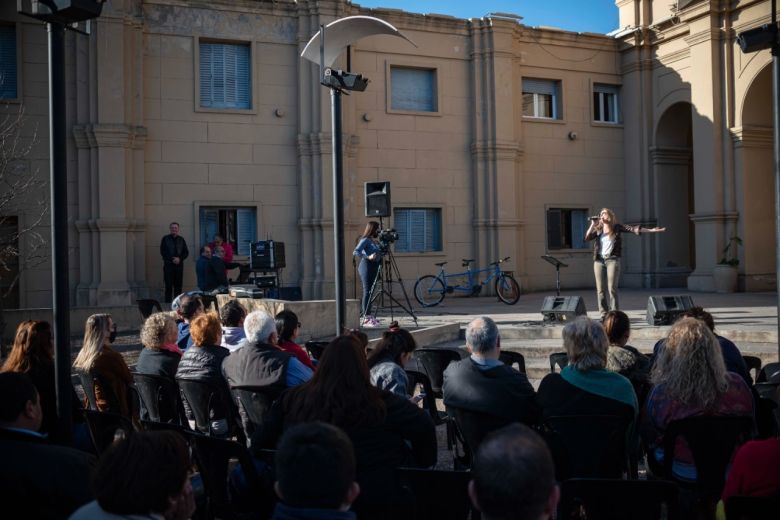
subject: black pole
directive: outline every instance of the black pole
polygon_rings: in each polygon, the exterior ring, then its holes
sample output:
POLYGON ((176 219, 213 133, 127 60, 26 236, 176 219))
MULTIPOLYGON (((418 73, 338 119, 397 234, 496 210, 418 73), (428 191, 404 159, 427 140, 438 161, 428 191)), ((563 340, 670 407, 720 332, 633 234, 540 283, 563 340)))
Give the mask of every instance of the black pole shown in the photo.
POLYGON ((48 23, 49 99, 50 133, 51 234, 53 301, 53 325, 55 349, 55 375, 58 425, 60 433, 69 441, 72 430, 72 402, 71 361, 68 259, 66 123, 64 26, 56 23, 48 23))
POLYGON ((773 89, 774 105, 773 109, 774 137, 774 163, 775 185, 775 216, 776 238, 776 274, 777 308, 778 315, 777 319, 778 339, 778 359, 780 362, 780 42, 778 42, 778 35, 776 5, 776 0, 772 0, 771 4, 772 16, 772 29, 775 33, 775 40, 772 47, 773 71, 773 89))
POLYGON ((336 336, 340 335, 345 324, 345 279, 344 238, 343 211, 343 164, 342 141, 342 92, 336 88, 331 88, 332 132, 333 206, 334 248, 335 270, 336 333, 336 336))

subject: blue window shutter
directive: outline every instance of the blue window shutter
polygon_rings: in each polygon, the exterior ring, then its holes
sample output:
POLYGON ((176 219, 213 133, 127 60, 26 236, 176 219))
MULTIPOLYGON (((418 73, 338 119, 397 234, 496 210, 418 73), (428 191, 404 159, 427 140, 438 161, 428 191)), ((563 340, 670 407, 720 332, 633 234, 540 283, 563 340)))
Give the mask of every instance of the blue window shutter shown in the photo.
POLYGON ((529 93, 544 94, 554 96, 557 94, 556 81, 552 80, 540 79, 524 78, 522 83, 523 87, 523 93, 529 93))
POLYGON ((207 43, 200 44, 200 94, 201 106, 212 108, 232 108, 247 109, 251 108, 251 77, 250 46, 243 44, 207 43))
POLYGON ((572 238, 572 248, 577 249, 587 249, 588 245, 584 239, 586 231, 589 225, 589 216, 586 210, 572 210, 571 214, 572 238))
POLYGON ((395 245, 395 250, 399 252, 406 252, 410 251, 410 248, 409 235, 410 237, 408 211, 410 210, 397 208, 394 211, 394 226, 399 234, 399 239, 395 245))
POLYGON ((237 254, 242 255, 250 255, 250 242, 256 241, 256 208, 237 208, 237 254))
POLYGON ((391 109, 398 110, 437 112, 436 71, 431 69, 421 69, 397 67, 391 67, 391 109))
POLYGON ((215 235, 219 233, 219 210, 215 208, 200 208, 200 247, 209 244, 215 235))
POLYGON ((394 247, 397 252, 417 252, 442 251, 441 209, 435 208, 394 208, 394 224, 400 236, 394 247))
POLYGON ((426 236, 425 224, 426 210, 415 209, 410 211, 410 225, 411 231, 410 236, 411 246, 413 251, 425 251, 425 234, 426 236))
POLYGON ((442 227, 441 218, 441 209, 429 209, 427 221, 428 228, 426 231, 427 250, 432 251, 442 251, 442 242, 441 231, 442 227))
POLYGON ((16 33, 15 25, 0 25, 0 99, 14 99, 18 97, 17 81, 17 56, 16 33))

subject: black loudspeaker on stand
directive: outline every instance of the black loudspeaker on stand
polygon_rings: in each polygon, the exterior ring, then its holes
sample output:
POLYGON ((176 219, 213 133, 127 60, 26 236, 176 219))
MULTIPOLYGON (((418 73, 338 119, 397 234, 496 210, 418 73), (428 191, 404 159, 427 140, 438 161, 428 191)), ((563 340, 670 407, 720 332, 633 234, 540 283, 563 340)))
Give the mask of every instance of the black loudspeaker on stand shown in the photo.
POLYGON ((662 325, 670 325, 679 318, 679 316, 691 308, 695 306, 692 297, 685 295, 676 295, 672 296, 650 296, 648 300, 646 319, 648 324, 657 326, 662 325))
POLYGON ((367 182, 364 184, 365 216, 370 217, 387 217, 391 216, 391 206, 390 181, 382 181, 380 182, 367 182))
POLYGON ((584 302, 580 296, 549 296, 544 298, 543 304, 541 312, 544 317, 544 321, 570 321, 581 315, 587 315, 584 302))

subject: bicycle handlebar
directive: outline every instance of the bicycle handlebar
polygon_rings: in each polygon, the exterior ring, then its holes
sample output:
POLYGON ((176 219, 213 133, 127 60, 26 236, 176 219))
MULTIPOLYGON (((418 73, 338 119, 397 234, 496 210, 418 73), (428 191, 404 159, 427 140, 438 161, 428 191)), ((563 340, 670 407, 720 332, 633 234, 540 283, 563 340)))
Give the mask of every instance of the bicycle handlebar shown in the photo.
POLYGON ((499 264, 509 260, 510 258, 509 256, 495 262, 490 263, 489 265, 494 266, 500 265, 499 264))

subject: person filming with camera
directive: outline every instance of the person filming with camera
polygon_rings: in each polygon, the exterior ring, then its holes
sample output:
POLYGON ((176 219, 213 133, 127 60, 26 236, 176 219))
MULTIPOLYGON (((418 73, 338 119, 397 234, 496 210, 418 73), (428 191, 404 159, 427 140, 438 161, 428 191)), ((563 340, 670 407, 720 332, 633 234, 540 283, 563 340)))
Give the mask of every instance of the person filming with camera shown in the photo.
POLYGON ((380 224, 376 221, 369 221, 366 226, 352 254, 361 259, 358 270, 362 286, 361 325, 365 327, 377 327, 381 325, 379 321, 372 315, 370 306, 370 299, 371 289, 375 281, 380 265, 382 257, 382 251, 381 246, 377 239, 379 232, 380 224))

